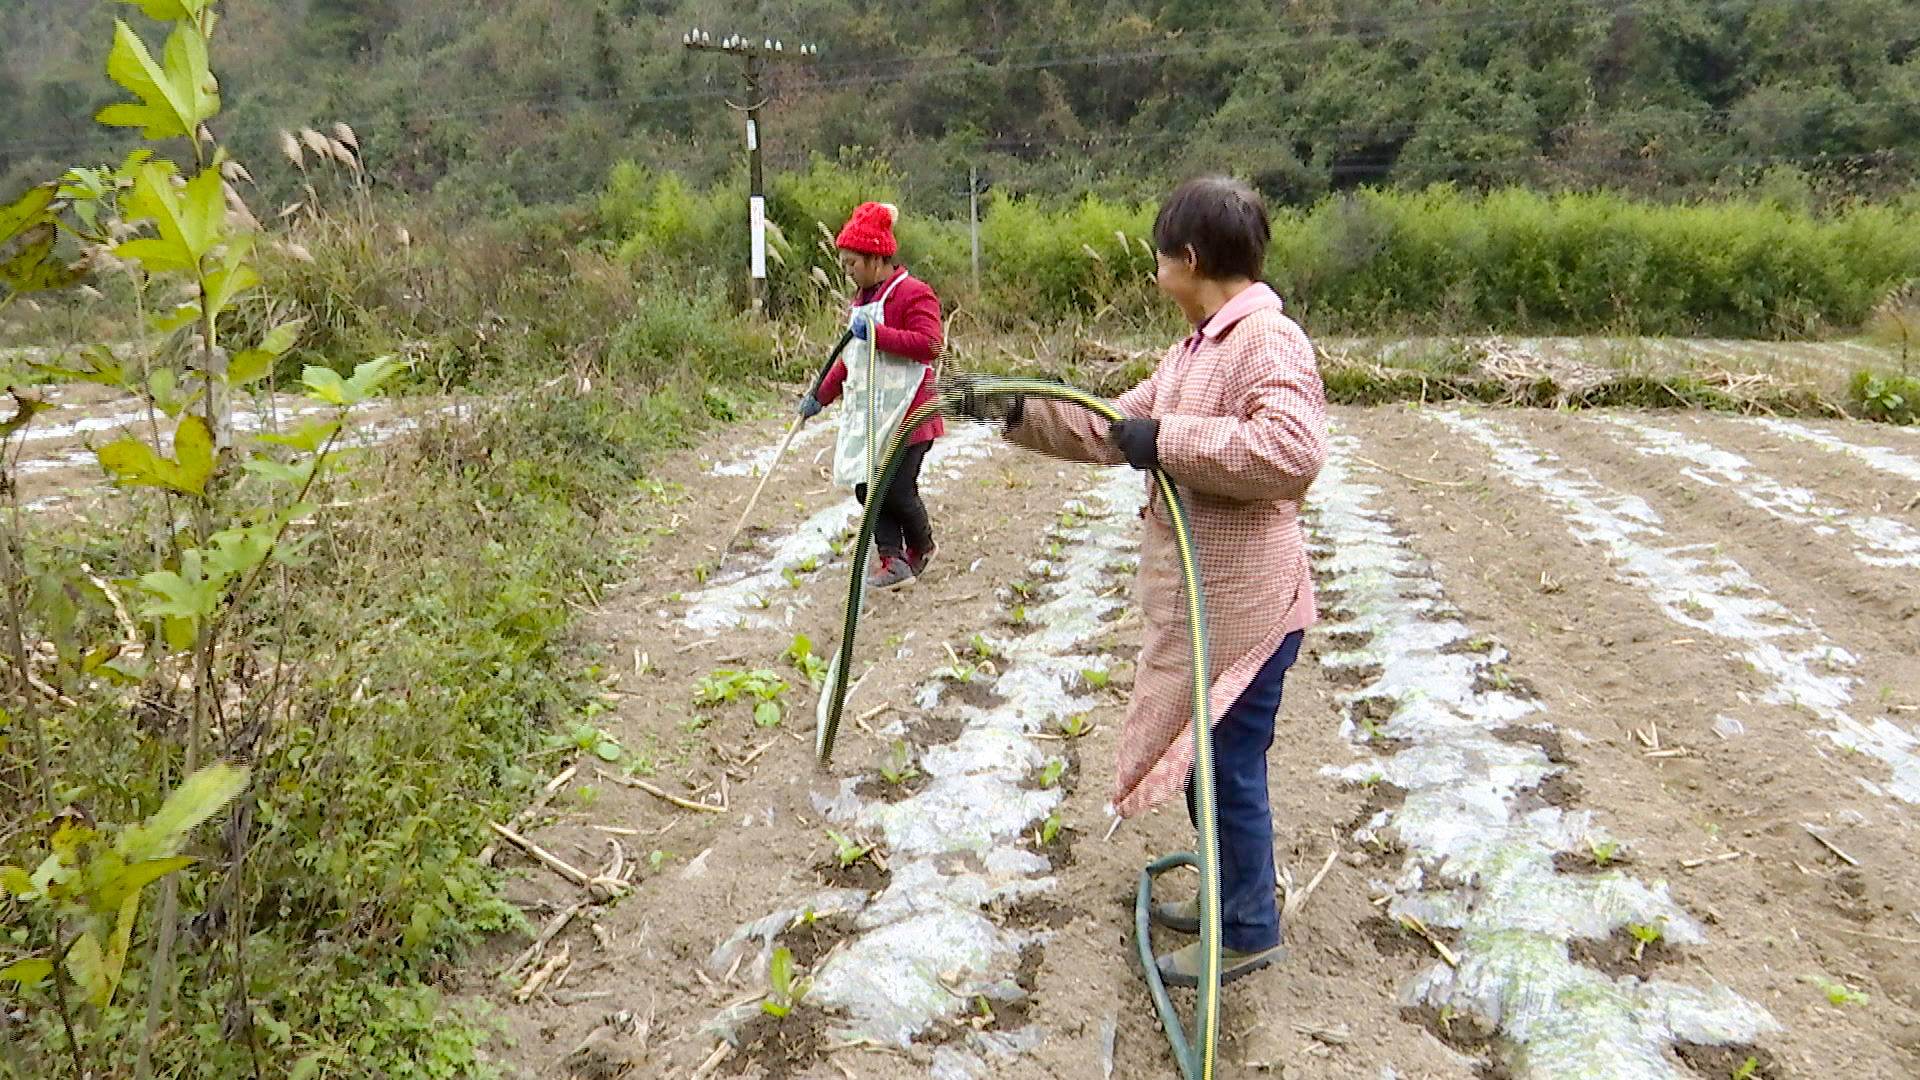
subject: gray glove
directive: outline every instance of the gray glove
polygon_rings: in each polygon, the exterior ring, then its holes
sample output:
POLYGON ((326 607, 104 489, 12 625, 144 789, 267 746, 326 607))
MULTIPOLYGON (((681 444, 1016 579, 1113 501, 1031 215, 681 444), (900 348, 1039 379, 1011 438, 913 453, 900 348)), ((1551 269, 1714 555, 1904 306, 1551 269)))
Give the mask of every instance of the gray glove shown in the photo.
POLYGON ((976 376, 961 374, 953 377, 948 384, 950 407, 956 414, 981 422, 1004 421, 1008 428, 1015 427, 1022 421, 1024 413, 1024 395, 1017 392, 980 389, 976 376))
POLYGON ((822 411, 824 407, 811 391, 803 396, 797 407, 798 415, 802 420, 809 419, 822 411))

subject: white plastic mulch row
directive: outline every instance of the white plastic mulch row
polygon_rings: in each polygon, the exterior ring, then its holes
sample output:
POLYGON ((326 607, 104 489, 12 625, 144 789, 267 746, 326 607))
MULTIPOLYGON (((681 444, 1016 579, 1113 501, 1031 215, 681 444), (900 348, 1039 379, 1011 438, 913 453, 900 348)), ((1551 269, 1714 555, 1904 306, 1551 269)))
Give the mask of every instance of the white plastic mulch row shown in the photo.
POLYGON ((1541 704, 1492 687, 1492 671, 1506 656, 1452 613, 1430 566, 1397 534, 1376 487, 1354 480, 1347 467, 1356 443, 1340 436, 1309 503, 1316 566, 1330 575, 1336 613, 1313 633, 1358 635, 1365 641, 1350 651, 1321 654, 1327 667, 1377 669, 1378 677, 1343 695, 1346 700, 1386 699, 1392 711, 1369 731, 1346 726, 1363 760, 1331 772, 1358 784, 1391 783, 1406 791, 1403 804, 1380 812, 1359 831, 1362 844, 1397 840, 1406 853, 1397 875, 1374 886, 1390 894, 1389 917, 1412 916, 1432 930, 1456 932, 1457 965, 1436 961, 1402 990, 1406 1004, 1434 1008, 1442 1017, 1477 1018, 1500 1033, 1503 1063, 1518 1077, 1604 1076, 1618 1080, 1684 1080, 1665 1052, 1672 1042, 1747 1043, 1776 1028, 1765 1010, 1720 984, 1699 988, 1661 979, 1617 978, 1577 962, 1569 951, 1573 941, 1605 939, 1631 926, 1655 929, 1666 942, 1703 943, 1703 928, 1669 896, 1665 883, 1643 883, 1615 868, 1589 874, 1561 872, 1554 856, 1611 843, 1585 811, 1567 811, 1526 796, 1563 769, 1515 729, 1551 734, 1541 704))

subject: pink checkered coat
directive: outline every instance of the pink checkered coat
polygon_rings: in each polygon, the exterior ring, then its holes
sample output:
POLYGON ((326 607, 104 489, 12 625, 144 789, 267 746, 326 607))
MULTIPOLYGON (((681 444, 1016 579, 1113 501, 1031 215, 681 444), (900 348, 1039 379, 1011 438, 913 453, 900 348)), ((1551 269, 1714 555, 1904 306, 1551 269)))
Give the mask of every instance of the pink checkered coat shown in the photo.
MULTIPOLYGON (((1281 300, 1267 285, 1257 284, 1239 293, 1191 338, 1171 348, 1151 376, 1116 400, 1121 413, 1160 419, 1158 446, 1162 467, 1175 479, 1190 519, 1201 568, 1213 681, 1210 691, 1212 721, 1217 723, 1291 631, 1307 628, 1316 618, 1309 564, 1296 515, 1327 454, 1325 399, 1313 348, 1301 328, 1281 312, 1281 300)), ((1167 510, 1151 484, 1136 592, 1144 613, 1145 639, 1118 754, 1112 806, 1123 817, 1141 814, 1183 791, 1191 766, 1190 655, 1180 570, 1167 510)), ((1061 458, 1113 465, 1125 460, 1107 438, 1107 423, 1075 405, 1028 398, 1022 423, 1007 434, 1016 444, 1061 458)))

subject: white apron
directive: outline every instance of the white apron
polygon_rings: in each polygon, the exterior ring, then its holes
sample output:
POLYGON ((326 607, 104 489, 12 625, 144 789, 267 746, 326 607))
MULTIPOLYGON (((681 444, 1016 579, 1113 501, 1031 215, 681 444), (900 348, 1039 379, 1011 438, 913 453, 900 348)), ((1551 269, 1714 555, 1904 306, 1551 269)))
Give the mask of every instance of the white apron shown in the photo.
MULTIPOLYGON (((880 351, 870 339, 878 335, 870 332, 869 340, 851 339, 843 355, 847 372, 834 467, 834 483, 847 489, 866 483, 871 489, 884 450, 906 415, 925 378, 925 365, 880 351)), ((853 308, 848 323, 864 315, 873 327, 884 325, 884 304, 907 274, 899 273, 875 301, 853 308)))

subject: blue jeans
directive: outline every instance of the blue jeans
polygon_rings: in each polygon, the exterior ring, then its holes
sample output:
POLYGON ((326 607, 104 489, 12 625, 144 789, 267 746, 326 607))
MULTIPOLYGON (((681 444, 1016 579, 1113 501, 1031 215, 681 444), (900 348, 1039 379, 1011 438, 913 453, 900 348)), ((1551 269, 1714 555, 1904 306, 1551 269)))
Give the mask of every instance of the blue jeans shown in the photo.
MULTIPOLYGON (((1282 943, 1283 937, 1275 895, 1277 886, 1268 785, 1267 753, 1272 744, 1286 673, 1296 660, 1305 632, 1297 631, 1288 635, 1213 730, 1215 797, 1219 839, 1223 947, 1242 952, 1260 951, 1282 943)), ((1197 826, 1198 816, 1191 776, 1187 788, 1188 809, 1197 826)))

